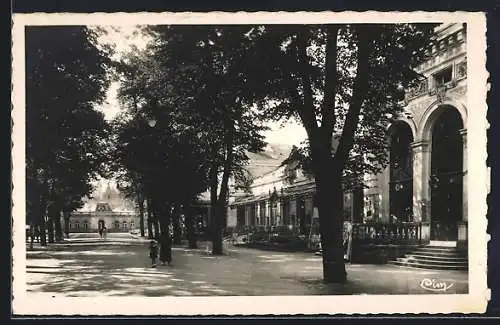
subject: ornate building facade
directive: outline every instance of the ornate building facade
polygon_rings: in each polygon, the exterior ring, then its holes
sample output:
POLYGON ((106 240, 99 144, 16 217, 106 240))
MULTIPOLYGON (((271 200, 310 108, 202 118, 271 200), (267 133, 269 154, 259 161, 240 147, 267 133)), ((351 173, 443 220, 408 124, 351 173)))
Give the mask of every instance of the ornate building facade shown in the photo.
MULTIPOLYGON (((344 193, 344 218, 355 223, 420 223, 421 241, 456 241, 458 246, 465 247, 467 240, 467 69, 466 26, 462 24, 443 24, 436 28, 436 39, 429 59, 416 69, 423 77, 414 88, 407 90, 404 102, 404 114, 389 127, 389 164, 379 175, 366 175, 364 181, 366 188, 344 193)), ((256 178, 247 193, 234 192, 230 199, 228 213, 228 227, 249 226, 286 226, 307 233, 315 222, 314 181, 299 173, 291 184, 288 180, 286 167, 278 167, 256 178)))
POLYGON ((389 128, 390 138, 389 166, 380 174, 366 177, 366 182, 369 188, 365 190, 365 211, 369 211, 375 207, 380 211, 379 216, 382 221, 389 222, 391 218, 395 220, 420 222, 424 223, 423 234, 427 239, 439 241, 457 241, 457 245, 464 245, 467 240, 467 159, 467 69, 466 26, 462 24, 444 24, 436 28, 436 41, 432 48, 431 58, 422 64, 417 71, 424 76, 417 86, 407 91, 404 105, 405 113, 389 128))
POLYGON ((133 229, 139 228, 139 216, 135 208, 134 202, 125 198, 122 194, 111 181, 102 180, 97 184, 95 192, 92 199, 87 199, 83 207, 77 211, 73 212, 70 216, 69 221, 69 229, 71 233, 80 232, 96 232, 105 227, 112 232, 127 232, 133 229))

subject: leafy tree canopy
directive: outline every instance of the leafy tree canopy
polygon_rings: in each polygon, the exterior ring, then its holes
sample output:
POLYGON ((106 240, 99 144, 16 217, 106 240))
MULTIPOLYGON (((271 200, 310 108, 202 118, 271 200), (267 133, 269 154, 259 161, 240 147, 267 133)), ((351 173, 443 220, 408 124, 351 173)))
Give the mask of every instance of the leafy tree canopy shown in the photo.
MULTIPOLYGON (((293 118, 302 122, 310 139, 305 144, 308 148, 295 152, 303 154, 301 160, 311 159, 310 144, 320 138, 329 139, 327 145, 332 156, 348 155, 344 165, 344 175, 356 178, 364 172, 376 173, 387 162, 386 147, 387 126, 402 112, 401 101, 404 97, 404 90, 419 80, 419 76, 414 69, 425 58, 424 51, 429 45, 434 26, 430 24, 373 24, 347 25, 276 25, 256 26, 248 33, 248 37, 254 40, 245 60, 240 67, 247 79, 247 96, 254 99, 266 118, 277 120, 293 118), (367 43, 366 59, 360 63, 359 42, 361 32, 367 43), (357 102, 361 102, 359 114, 349 109, 357 102), (352 144, 346 136, 351 130, 355 130, 352 144), (363 93, 356 91, 361 83, 366 84, 363 93), (366 69, 360 72, 361 64, 366 65, 366 69)), ((304 161, 301 166, 312 169, 311 161, 304 161)))
POLYGON ((41 195, 50 196, 52 202, 70 210, 82 206, 81 198, 92 193, 91 181, 99 175, 106 174, 106 164, 109 146, 109 128, 102 113, 95 108, 104 102, 109 82, 112 48, 98 45, 97 38, 102 31, 82 26, 26 27, 26 84, 27 178, 31 204, 38 204, 41 195))

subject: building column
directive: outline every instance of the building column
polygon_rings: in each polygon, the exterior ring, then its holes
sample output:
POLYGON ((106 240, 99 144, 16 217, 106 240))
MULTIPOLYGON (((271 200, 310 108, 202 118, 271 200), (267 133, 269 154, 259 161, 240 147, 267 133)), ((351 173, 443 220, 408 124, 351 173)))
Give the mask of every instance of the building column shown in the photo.
POLYGON ((380 190, 380 195, 383 197, 380 201, 380 206, 379 217, 381 222, 388 223, 390 220, 390 167, 388 164, 383 170, 381 174, 381 179, 384 181, 379 182, 380 190))
POLYGON ((462 220, 458 224, 458 232, 457 247, 461 249, 467 249, 468 237, 468 201, 467 178, 468 165, 467 142, 467 129, 462 129, 458 131, 462 137, 463 145, 463 168, 462 166, 463 173, 462 182, 463 192, 462 205, 463 203, 462 212, 462 220))
POLYGON ((429 185, 431 162, 431 154, 429 141, 418 141, 411 144, 412 151, 413 171, 413 220, 417 222, 421 222, 425 223, 422 228, 422 238, 426 241, 430 240, 431 197, 429 185))
POLYGON ((265 214, 264 217, 264 223, 266 227, 269 227, 272 221, 271 220, 271 205, 269 200, 266 200, 265 204, 266 208, 265 214), (268 220, 269 218, 269 222, 268 220))
POLYGON ((257 207, 255 211, 255 223, 258 227, 260 225, 262 221, 260 219, 260 202, 257 202, 257 207))
POLYGON ((280 198, 278 202, 278 207, 279 213, 278 211, 279 219, 277 223, 279 225, 285 225, 285 219, 284 214, 285 210, 284 206, 285 204, 285 200, 282 198, 280 198))
POLYGON ((468 204, 467 199, 468 201, 467 182, 468 159, 467 150, 467 129, 463 129, 459 131, 462 137, 463 143, 463 169, 462 167, 463 173, 462 183, 463 189, 463 210, 462 215, 463 213, 462 220, 464 221, 468 221, 468 204))
POLYGON ((246 227, 249 223, 249 207, 248 205, 244 205, 244 224, 246 227))
POLYGON ((292 224, 292 229, 295 228, 296 224, 297 214, 298 214, 297 210, 297 199, 295 198, 293 198, 289 200, 289 206, 290 222, 291 226, 292 224))

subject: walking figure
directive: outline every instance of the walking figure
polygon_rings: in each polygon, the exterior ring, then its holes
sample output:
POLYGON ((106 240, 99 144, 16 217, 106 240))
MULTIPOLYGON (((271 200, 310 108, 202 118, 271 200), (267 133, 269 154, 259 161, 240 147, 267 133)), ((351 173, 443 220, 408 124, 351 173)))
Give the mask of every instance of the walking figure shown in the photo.
POLYGON ((158 252, 158 243, 155 241, 157 240, 151 240, 150 243, 149 248, 150 252, 149 255, 151 259, 152 265, 150 266, 155 267, 157 266, 158 252))
POLYGON ((162 263, 164 266, 166 262, 169 266, 172 260, 172 240, 168 232, 165 232, 161 234, 160 241, 160 256, 159 258, 162 263))

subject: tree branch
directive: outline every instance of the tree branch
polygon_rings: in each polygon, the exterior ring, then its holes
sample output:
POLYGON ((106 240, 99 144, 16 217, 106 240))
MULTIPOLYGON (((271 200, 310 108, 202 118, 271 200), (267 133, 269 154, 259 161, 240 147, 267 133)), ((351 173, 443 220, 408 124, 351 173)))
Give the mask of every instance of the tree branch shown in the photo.
MULTIPOLYGON (((311 85, 308 72, 309 68, 306 51, 307 45, 307 37, 308 27, 304 26, 298 30, 298 39, 297 44, 298 48, 299 74, 301 79, 303 91, 303 102, 298 112, 304 126, 310 138, 316 134, 318 127, 314 113, 314 106, 311 85)), ((292 92, 292 97, 295 96, 292 92)), ((296 96, 300 96, 297 93, 296 96)))
POLYGON ((326 55, 325 72, 326 74, 324 88, 324 95, 321 110, 322 119, 321 128, 323 131, 325 136, 331 137, 332 135, 336 117, 335 114, 335 98, 337 83, 337 37, 339 26, 337 25, 327 25, 327 40, 325 57, 326 55))
POLYGON ((347 112, 341 137, 334 157, 334 165, 341 169, 343 169, 348 158, 349 153, 353 146, 355 133, 357 129, 362 105, 368 85, 368 61, 369 57, 368 38, 368 33, 367 26, 362 26, 358 25, 356 28, 358 50, 357 57, 357 71, 355 81, 354 80, 353 92, 348 112, 347 112))
POLYGON ((228 129, 229 133, 227 139, 227 146, 226 150, 227 152, 226 158, 224 162, 224 166, 223 175, 221 182, 221 187, 218 200, 222 203, 225 203, 229 189, 228 187, 229 177, 231 176, 231 172, 233 161, 234 152, 233 154, 234 134, 234 122, 230 122, 231 127, 228 129))

